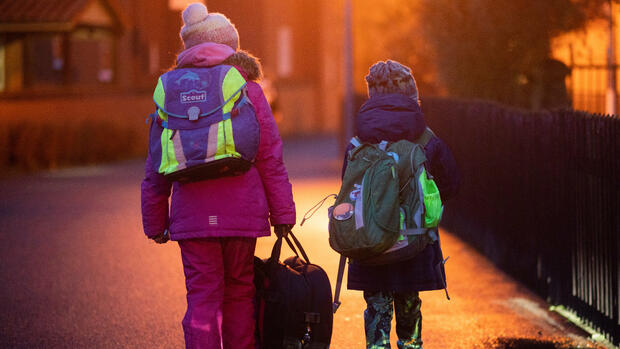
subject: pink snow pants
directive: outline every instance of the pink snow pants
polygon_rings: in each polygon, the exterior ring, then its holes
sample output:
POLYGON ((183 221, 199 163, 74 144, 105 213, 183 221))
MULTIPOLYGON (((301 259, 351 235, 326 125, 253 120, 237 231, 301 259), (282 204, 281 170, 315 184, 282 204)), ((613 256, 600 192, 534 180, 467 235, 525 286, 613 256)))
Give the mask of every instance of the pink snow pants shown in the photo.
POLYGON ((229 238, 211 238, 179 240, 186 282, 188 308, 182 323, 184 329, 186 348, 199 349, 254 349, 254 334, 255 325, 254 314, 254 300, 255 290, 253 282, 253 260, 256 242, 256 238, 233 237, 229 238))

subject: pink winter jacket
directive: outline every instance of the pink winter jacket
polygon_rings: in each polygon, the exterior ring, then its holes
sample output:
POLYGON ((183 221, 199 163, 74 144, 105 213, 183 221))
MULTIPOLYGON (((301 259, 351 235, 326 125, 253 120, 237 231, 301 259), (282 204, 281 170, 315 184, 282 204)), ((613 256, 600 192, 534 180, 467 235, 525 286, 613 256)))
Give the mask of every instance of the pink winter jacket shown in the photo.
POLYGON ((261 74, 259 62, 252 56, 242 51, 235 52, 225 46, 211 43, 194 46, 180 54, 176 62, 179 67, 189 66, 204 67, 220 64, 234 65, 247 79, 248 96, 255 108, 260 128, 260 143, 255 165, 245 174, 234 177, 228 177, 185 184, 171 183, 153 169, 151 154, 148 154, 145 167, 145 177, 141 185, 143 226, 145 234, 149 237, 155 236, 169 228, 171 240, 210 237, 253 237, 268 236, 270 232, 270 225, 283 224, 295 224, 296 218, 295 206, 292 195, 292 189, 282 158, 282 142, 269 105, 260 86, 254 80, 260 78, 261 74), (169 211, 168 202, 172 188, 172 194, 169 211))

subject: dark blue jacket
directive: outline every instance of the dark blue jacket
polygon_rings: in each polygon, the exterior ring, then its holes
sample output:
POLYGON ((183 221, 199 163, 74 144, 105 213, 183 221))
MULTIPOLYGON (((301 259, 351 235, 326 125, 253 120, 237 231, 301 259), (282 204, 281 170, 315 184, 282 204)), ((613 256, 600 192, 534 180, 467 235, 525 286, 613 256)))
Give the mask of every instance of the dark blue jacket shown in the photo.
MULTIPOLYGON (((392 291, 396 292, 419 291, 441 289, 445 287, 445 273, 442 263, 443 257, 439 242, 430 245, 414 258, 389 265, 375 266, 365 266, 353 261, 349 262, 348 283, 347 288, 352 289, 370 291, 392 291)), ((420 137, 426 128, 424 117, 419 105, 412 98, 399 94, 390 94, 371 98, 363 104, 356 117, 356 134, 362 142, 373 143, 378 143, 384 140, 391 142, 395 142, 402 139, 413 141, 420 137)), ((460 179, 456 163, 450 150, 446 144, 437 137, 433 137, 425 147, 425 153, 427 157, 427 169, 434 178, 439 188, 443 202, 457 193, 460 179)), ((354 147, 350 144, 345 154, 342 175, 347 167, 347 153, 354 147)))

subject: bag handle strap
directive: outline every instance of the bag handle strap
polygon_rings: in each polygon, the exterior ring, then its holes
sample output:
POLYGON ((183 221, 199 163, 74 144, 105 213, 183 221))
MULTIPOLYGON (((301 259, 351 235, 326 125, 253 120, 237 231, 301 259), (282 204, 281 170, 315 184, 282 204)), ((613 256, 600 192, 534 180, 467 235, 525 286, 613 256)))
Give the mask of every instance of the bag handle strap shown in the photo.
POLYGON ((271 255, 269 261, 269 263, 273 265, 274 264, 278 263, 278 262, 280 258, 282 243, 282 238, 278 237, 272 249, 271 255))
POLYGON ((344 271, 346 264, 346 257, 342 255, 341 254, 340 258, 337 277, 333 307, 333 313, 336 313, 337 310, 341 304, 340 299, 339 301, 341 289, 343 279, 344 271))
POLYGON ((302 256, 305 260, 306 264, 310 264, 310 261, 304 249, 299 241, 292 232, 289 232, 288 236, 286 238, 288 244, 298 257, 297 253, 291 243, 289 239, 289 235, 299 250, 302 256))
POLYGON ((280 258, 282 245, 282 241, 285 240, 287 244, 291 249, 297 257, 301 258, 306 264, 310 264, 309 258, 306 253, 298 239, 294 235, 291 231, 286 238, 278 237, 273 247, 270 259, 270 263, 274 264, 278 262, 280 258), (298 248, 301 255, 301 257, 297 250, 298 248), (295 246, 297 246, 296 250, 295 246))

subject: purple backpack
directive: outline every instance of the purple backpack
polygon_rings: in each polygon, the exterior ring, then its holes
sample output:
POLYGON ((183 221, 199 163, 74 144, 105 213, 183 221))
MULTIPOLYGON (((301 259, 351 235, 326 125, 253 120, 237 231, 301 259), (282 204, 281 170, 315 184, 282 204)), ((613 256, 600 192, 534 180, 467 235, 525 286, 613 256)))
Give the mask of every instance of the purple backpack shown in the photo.
POLYGON ((259 142, 259 127, 254 108, 246 93, 246 81, 236 68, 228 65, 221 65, 207 68, 187 68, 173 70, 162 75, 159 79, 153 97, 157 110, 154 121, 151 126, 149 145, 155 171, 162 174, 171 181, 188 182, 243 174, 250 169, 256 156, 259 142))

